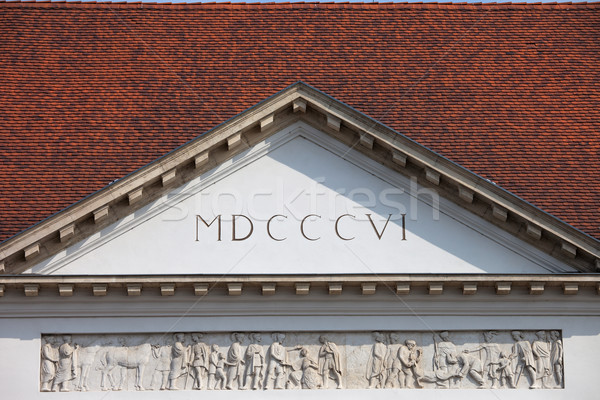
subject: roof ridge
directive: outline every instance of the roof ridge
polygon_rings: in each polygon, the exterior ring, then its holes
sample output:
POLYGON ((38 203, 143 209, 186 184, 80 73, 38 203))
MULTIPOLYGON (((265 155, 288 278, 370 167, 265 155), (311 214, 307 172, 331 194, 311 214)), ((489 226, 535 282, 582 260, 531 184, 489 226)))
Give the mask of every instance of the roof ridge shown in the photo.
POLYGON ((273 2, 266 3, 236 2, 204 2, 162 3, 138 1, 77 1, 55 0, 0 0, 0 7, 38 7, 42 8, 51 7, 78 8, 162 8, 180 9, 191 8, 290 8, 384 8, 406 9, 415 8, 450 9, 497 8, 497 9, 516 8, 528 9, 535 8, 551 9, 580 8, 600 8, 600 2, 550 2, 546 3, 538 2, 534 3, 518 2, 469 3, 463 2, 375 2, 371 3, 357 2, 283 2, 279 3, 273 2))

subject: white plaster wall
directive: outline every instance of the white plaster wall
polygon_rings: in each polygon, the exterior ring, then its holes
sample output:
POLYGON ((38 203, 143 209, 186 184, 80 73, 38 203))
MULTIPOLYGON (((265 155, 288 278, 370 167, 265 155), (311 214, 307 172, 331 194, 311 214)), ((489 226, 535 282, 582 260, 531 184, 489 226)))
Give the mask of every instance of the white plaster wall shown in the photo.
POLYGON ((352 293, 334 297, 316 293, 300 300, 296 296, 284 293, 267 298, 249 292, 237 298, 225 297, 218 293, 208 295, 201 300, 187 294, 179 294, 167 300, 148 292, 136 299, 115 295, 100 299, 81 293, 71 298, 60 298, 52 294, 42 294, 37 298, 24 298, 21 294, 8 292, 0 301, 0 385, 3 399, 187 399, 200 397, 210 399, 272 398, 335 399, 395 399, 408 396, 412 399, 437 399, 441 396, 450 399, 597 399, 597 378, 600 343, 600 309, 597 304, 597 295, 590 289, 576 296, 567 296, 547 292, 533 300, 529 294, 515 294, 500 298, 490 292, 468 297, 453 293, 436 297, 418 293, 400 298, 384 291, 368 298, 352 293), (84 333, 230 331, 321 330, 325 331, 366 330, 446 330, 509 329, 534 330, 562 329, 564 342, 565 390, 379 390, 230 392, 129 392, 39 393, 40 335, 44 333, 84 333))
MULTIPOLYGON (((185 185, 158 201, 32 268, 29 272, 48 274, 201 274, 386 273, 530 273, 571 272, 571 268, 444 199, 436 202, 431 194, 405 177, 382 166, 331 138, 305 125, 295 125, 275 135, 267 141, 185 185), (231 214, 249 215, 254 222, 254 234, 245 241, 232 242, 231 214), (216 223, 207 229, 201 222, 196 242, 197 213, 210 222, 216 215, 223 214, 222 241, 217 241, 216 223), (322 219, 306 222, 306 234, 321 240, 309 241, 300 234, 301 219, 308 214, 320 214, 322 219), (339 223, 341 236, 356 238, 349 241, 341 240, 335 233, 335 219, 346 212, 358 216, 356 221, 346 218, 339 223), (286 215, 287 219, 279 218, 272 223, 273 236, 287 240, 277 242, 269 238, 266 230, 267 220, 274 214, 286 215), (393 217, 380 240, 366 217, 368 212, 381 233, 389 213, 393 217), (406 241, 402 240, 401 213, 406 213, 406 241)), ((239 219, 238 236, 245 236, 250 225, 239 219)))

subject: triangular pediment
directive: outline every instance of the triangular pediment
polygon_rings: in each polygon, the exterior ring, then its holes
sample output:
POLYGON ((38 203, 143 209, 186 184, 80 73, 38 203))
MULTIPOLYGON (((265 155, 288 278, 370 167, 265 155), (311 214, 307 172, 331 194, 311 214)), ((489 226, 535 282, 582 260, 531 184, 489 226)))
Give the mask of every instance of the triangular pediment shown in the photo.
POLYGON ((36 266, 31 272, 47 274, 212 274, 313 274, 524 273, 573 272, 572 268, 519 241, 499 228, 461 208, 407 177, 398 174, 303 122, 296 122, 223 164, 190 181, 119 221, 36 266))
POLYGON ((599 252, 596 242, 578 231, 386 127, 310 87, 298 83, 155 162, 5 243, 1 249, 7 273, 28 272, 47 274, 287 274, 494 273, 535 273, 591 271, 599 252), (233 214, 237 231, 233 237, 233 214))

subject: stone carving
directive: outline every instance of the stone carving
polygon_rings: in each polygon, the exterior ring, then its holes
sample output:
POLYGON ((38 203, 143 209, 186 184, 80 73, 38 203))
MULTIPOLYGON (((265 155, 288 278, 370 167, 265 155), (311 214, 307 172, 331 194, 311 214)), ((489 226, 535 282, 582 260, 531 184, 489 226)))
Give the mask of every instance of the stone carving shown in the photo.
POLYGON ((180 377, 185 376, 189 376, 188 363, 187 359, 188 351, 184 344, 185 339, 185 335, 181 333, 177 333, 173 335, 174 343, 171 349, 172 355, 170 366, 169 379, 169 383, 168 390, 179 390, 178 383, 180 377))
POLYGON ((449 332, 444 331, 439 333, 437 337, 433 335, 434 348, 433 365, 433 373, 430 373, 425 377, 427 381, 436 383, 439 386, 443 388, 458 387, 457 383, 459 378, 458 354, 455 345, 450 341, 449 332))
MULTIPOLYGON (((494 389, 498 387, 498 371, 500 354, 501 350, 497 343, 492 342, 497 333, 496 331, 488 331, 483 333, 484 343, 474 350, 470 350, 470 352, 482 352, 484 360, 483 370, 488 376, 492 383, 490 388, 494 389)), ((485 380, 483 380, 480 386, 485 388, 485 380)), ((469 349, 464 351, 468 353, 469 349)))
POLYGON ((550 356, 550 344, 547 340, 547 335, 545 331, 539 331, 535 333, 537 338, 532 344, 532 351, 536 359, 536 381, 540 381, 535 384, 536 388, 542 387, 543 388, 548 388, 548 382, 551 375, 550 356))
POLYGON ((518 385, 524 370, 529 375, 530 381, 530 388, 532 389, 537 388, 536 383, 537 378, 536 375, 536 364, 531 345, 528 340, 527 342, 523 333, 519 331, 513 331, 512 336, 515 341, 511 357, 515 357, 517 360, 517 366, 515 372, 516 378, 515 385, 518 385))
POLYGON ((322 335, 319 340, 322 345, 319 351, 319 371, 322 377, 323 384, 323 388, 327 389, 330 376, 337 382, 337 389, 343 389, 342 380, 342 371, 339 351, 336 344, 329 340, 327 337, 322 335))
POLYGON ((563 388, 563 373, 562 369, 563 361, 563 347, 560 332, 556 331, 551 331, 550 336, 552 341, 551 358, 552 367, 554 374, 556 384, 553 388, 563 388))
POLYGON ((293 350, 300 350, 299 359, 289 366, 294 370, 290 373, 286 387, 287 389, 300 387, 303 389, 316 389, 321 387, 321 378, 318 372, 319 366, 317 362, 310 357, 308 349, 302 346, 298 346, 293 350))
POLYGON ((509 388, 515 388, 514 373, 511 364, 510 355, 505 352, 500 352, 498 367, 497 371, 499 375, 500 385, 502 386, 506 384, 509 388))
POLYGON ((64 343, 60 345, 58 352, 58 362, 56 370, 56 373, 53 384, 52 391, 56 391, 58 390, 67 392, 70 391, 70 382, 77 377, 76 364, 74 361, 74 353, 75 349, 71 343, 71 335, 64 335, 63 338, 64 343))
POLYGON ((151 356, 151 345, 146 343, 136 346, 129 347, 126 345, 127 341, 125 337, 122 336, 117 339, 121 347, 116 346, 108 349, 104 354, 105 356, 102 383, 103 390, 110 390, 106 385, 105 377, 107 378, 113 390, 123 390, 124 385, 126 378, 127 369, 135 369, 136 373, 135 384, 135 390, 145 390, 142 386, 142 379, 145 367, 151 356), (120 378, 117 386, 113 374, 115 369, 120 370, 120 378))
POLYGON ((370 389, 383 387, 385 382, 384 379, 384 375, 386 371, 385 366, 385 359, 387 351, 387 347, 385 343, 385 336, 380 332, 374 332, 373 336, 376 343, 373 345, 371 353, 368 360, 366 377, 369 382, 369 387, 370 389))
POLYGON ((482 364, 479 358, 468 354, 468 350, 465 350, 463 353, 458 355, 457 360, 458 358, 459 369, 456 377, 460 379, 457 380, 457 386, 460 387, 462 386, 462 380, 469 376, 474 379, 478 386, 478 388, 485 388, 485 382, 482 376, 483 374, 483 369, 482 364))
POLYGON ((165 345, 152 345, 152 356, 159 361, 156 364, 152 375, 151 390, 156 390, 158 386, 159 390, 166 390, 168 386, 168 379, 170 371, 171 357, 171 347, 170 343, 165 345))
POLYGON ((287 360, 287 352, 283 344, 285 337, 284 333, 276 333, 272 334, 273 342, 268 350, 267 357, 267 369, 264 386, 264 390, 270 388, 277 389, 283 389, 287 379, 286 378, 287 372, 286 368, 289 364, 287 360))
POLYGON ((434 334, 414 331, 404 332, 274 332, 232 333, 220 332, 202 333, 94 335, 42 335, 40 351, 40 391, 159 390, 231 390, 336 389, 434 388, 463 389, 485 388, 506 389, 562 389, 564 385, 563 345, 561 332, 557 330, 538 331, 444 331, 434 334), (250 343, 244 346, 246 337, 250 343))
POLYGON ((77 385, 76 390, 81 391, 86 391, 90 390, 89 383, 89 375, 97 353, 101 347, 100 345, 90 345, 83 347, 76 345, 76 350, 77 356, 75 357, 76 361, 76 370, 78 371, 79 381, 77 385))
POLYGON ((41 392, 47 392, 51 391, 51 385, 56 375, 56 364, 58 361, 58 350, 53 346, 56 344, 55 337, 51 336, 44 337, 45 344, 42 346, 41 357, 42 355, 41 374, 41 392))
POLYGON ((242 344, 245 336, 241 333, 232 333, 231 336, 232 344, 229 349, 225 363, 227 366, 227 378, 226 389, 230 390, 234 389, 234 383, 237 383, 237 388, 243 388, 242 380, 243 366, 244 362, 242 344))
POLYGON ((249 335, 251 342, 246 351, 245 360, 246 365, 245 368, 245 377, 244 388, 249 388, 256 390, 261 388, 261 382, 263 375, 263 371, 265 364, 265 357, 262 345, 261 346, 262 336, 258 333, 253 333, 249 335))
POLYGON ((421 378, 423 377, 423 369, 421 363, 423 353, 423 349, 417 345, 415 340, 409 339, 405 341, 405 346, 401 346, 398 352, 398 357, 401 363, 400 379, 401 387, 405 388, 422 388, 421 378))
POLYGON ((224 371, 225 365, 225 356, 219 352, 219 347, 216 343, 211 346, 211 353, 209 357, 209 365, 207 389, 212 390, 217 390, 224 389, 226 380, 226 376, 224 371))
POLYGON ((387 350, 385 362, 386 374, 386 380, 385 387, 390 388, 403 387, 404 381, 400 376, 401 370, 400 351, 401 347, 400 340, 400 336, 396 333, 389 333, 389 344, 387 350))
POLYGON ((201 390, 203 385, 203 382, 208 370, 210 349, 206 344, 200 341, 204 335, 200 333, 191 334, 191 339, 194 344, 190 348, 190 356, 188 357, 190 365, 190 374, 193 374, 192 389, 201 390))

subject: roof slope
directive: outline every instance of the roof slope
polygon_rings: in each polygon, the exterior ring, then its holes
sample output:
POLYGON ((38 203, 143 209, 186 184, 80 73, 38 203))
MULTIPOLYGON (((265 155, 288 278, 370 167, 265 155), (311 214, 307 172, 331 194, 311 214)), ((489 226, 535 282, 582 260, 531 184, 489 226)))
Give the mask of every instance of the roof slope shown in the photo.
POLYGON ((600 78, 600 3, 575 5, 472 5, 358 4, 190 5, 17 3, 0 3, 0 241, 5 239, 133 171, 298 80, 305 81, 490 180, 596 238, 600 238, 600 78))

